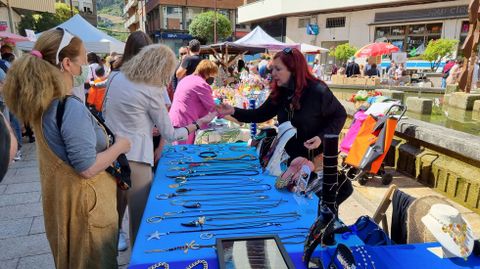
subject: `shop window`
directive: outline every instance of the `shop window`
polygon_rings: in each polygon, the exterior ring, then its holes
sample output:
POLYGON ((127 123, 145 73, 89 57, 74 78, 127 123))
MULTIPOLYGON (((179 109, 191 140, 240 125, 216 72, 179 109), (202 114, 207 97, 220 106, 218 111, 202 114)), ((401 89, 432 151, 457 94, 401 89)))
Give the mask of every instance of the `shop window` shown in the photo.
POLYGON ((310 18, 300 18, 298 21, 298 28, 306 28, 310 23, 310 18))
POLYGON ((425 37, 423 36, 410 36, 408 37, 407 38, 407 46, 406 51, 409 52, 409 56, 417 56, 423 53, 425 50, 426 45, 425 44, 425 37))
POLYGON ((333 18, 327 18, 326 21, 326 28, 340 28, 345 27, 345 25, 346 17, 337 17, 333 18))
POLYGON ((162 28, 167 29, 179 30, 183 30, 182 12, 182 8, 180 7, 175 7, 167 6, 162 8, 163 15, 162 28))
POLYGON ((470 26, 470 25, 469 21, 463 21, 462 24, 461 28, 461 32, 459 32, 463 35, 468 35, 469 30, 470 26))
POLYGON ((389 36, 391 35, 390 30, 392 28, 388 27, 377 27, 376 30, 376 39, 384 37, 389 36))
POLYGON ((186 24, 185 26, 187 30, 192 21, 194 17, 204 12, 203 8, 193 7, 188 7, 184 9, 186 13, 185 16, 186 24))
POLYGON ((434 24, 427 24, 427 34, 441 34, 442 30, 442 23, 438 23, 434 24))
POLYGON ((424 35, 426 30, 425 25, 421 24, 423 25, 412 25, 408 26, 409 28, 409 34, 418 35, 424 35))
POLYGON ((407 27, 403 26, 392 26, 391 29, 391 35, 394 36, 400 36, 405 35, 405 28, 407 27))

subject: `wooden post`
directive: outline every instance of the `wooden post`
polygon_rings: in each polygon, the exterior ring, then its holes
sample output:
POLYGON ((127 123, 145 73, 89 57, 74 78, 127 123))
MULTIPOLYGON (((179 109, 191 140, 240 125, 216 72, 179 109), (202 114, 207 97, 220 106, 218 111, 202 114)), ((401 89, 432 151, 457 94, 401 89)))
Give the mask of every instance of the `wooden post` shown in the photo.
POLYGON ((462 48, 465 59, 459 82, 459 88, 465 92, 470 94, 473 75, 474 67, 476 63, 477 59, 480 34, 480 0, 472 0, 469 6, 469 31, 462 48))

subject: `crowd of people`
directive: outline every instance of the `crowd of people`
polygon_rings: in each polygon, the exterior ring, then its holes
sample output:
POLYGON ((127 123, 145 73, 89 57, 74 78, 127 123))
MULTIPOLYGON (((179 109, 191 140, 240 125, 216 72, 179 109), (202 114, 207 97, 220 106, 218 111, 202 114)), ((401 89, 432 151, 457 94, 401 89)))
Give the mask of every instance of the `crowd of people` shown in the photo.
MULTIPOLYGON (((153 43, 144 32, 135 32, 129 35, 123 55, 113 54, 101 58, 94 53, 88 53, 82 40, 63 29, 58 28, 44 32, 35 44, 33 50, 14 60, 8 70, 2 92, 7 109, 21 121, 30 125, 35 132, 41 181, 46 233, 57 268, 116 268, 117 251, 128 248, 121 225, 127 205, 129 210, 130 246, 133 246, 150 190, 154 166, 161 156, 162 147, 165 143, 192 144, 196 131, 204 127, 216 117, 230 117, 243 122, 261 122, 277 116, 279 123, 290 121, 298 130, 298 135, 287 144, 286 150, 292 159, 299 156, 308 158, 322 153, 322 138, 324 134, 338 134, 344 125, 347 113, 325 83, 312 75, 301 52, 295 49, 286 49, 277 53, 272 59, 265 57, 257 64, 246 64, 242 59, 230 67, 199 57, 200 43, 196 40, 190 41, 189 47, 181 47, 179 60, 169 47, 153 43), (213 99, 211 86, 222 70, 240 76, 246 73, 269 79, 271 83, 271 94, 262 106, 254 110, 235 108, 228 104, 216 104, 213 99), (114 174, 108 168, 125 153, 130 170, 131 187, 127 190, 119 188, 114 174)), ((12 128, 7 134, 13 137, 16 128, 12 128)))
MULTIPOLYGON (((347 118, 346 111, 323 80, 325 70, 317 60, 311 70, 300 50, 288 48, 278 52, 272 57, 265 55, 257 62, 246 63, 241 59, 234 59, 233 63, 216 62, 200 57, 200 42, 194 39, 179 49, 179 57, 168 47, 154 43, 145 33, 139 31, 129 34, 123 54, 113 53, 103 58, 92 52, 88 53, 82 40, 63 29, 57 28, 43 33, 35 44, 33 50, 16 59, 2 46, 0 66, 0 81, 4 81, 2 93, 6 105, 1 106, 2 123, 9 123, 0 136, 10 136, 10 155, 0 160, 5 162, 17 157, 22 142, 21 121, 29 130, 31 141, 36 141, 41 179, 45 226, 47 236, 57 268, 117 268, 117 251, 127 250, 128 246, 122 227, 122 221, 128 204, 130 247, 134 244, 150 191, 155 165, 161 157, 164 144, 193 144, 196 131, 206 127, 217 116, 241 122, 264 122, 276 117, 279 124, 290 122, 297 132, 284 146, 290 162, 299 156, 313 161, 321 156, 323 151, 322 138, 327 134, 339 135, 347 118), (212 84, 230 82, 222 76, 242 78, 248 75, 270 81, 270 94, 263 104, 255 109, 246 109, 226 103, 216 103, 212 95, 212 84), (127 190, 118 187, 116 176, 109 168, 123 153, 128 160, 131 184, 127 190)), ((375 63, 360 66, 352 59, 347 65, 334 71, 349 77, 359 75, 378 77, 382 72, 375 63)), ((392 62, 386 73, 393 84, 404 85, 406 73, 404 65, 392 62)), ((444 66, 444 79, 447 84, 457 81, 464 61, 457 61, 444 66)))

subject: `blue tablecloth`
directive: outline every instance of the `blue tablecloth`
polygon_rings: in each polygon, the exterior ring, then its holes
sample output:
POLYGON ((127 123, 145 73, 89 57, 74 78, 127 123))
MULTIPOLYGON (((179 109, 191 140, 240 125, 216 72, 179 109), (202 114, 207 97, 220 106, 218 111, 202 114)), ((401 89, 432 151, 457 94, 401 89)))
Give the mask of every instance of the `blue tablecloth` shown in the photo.
MULTIPOLYGON (((249 152, 238 150, 247 145, 243 144, 235 144, 236 152, 230 151, 232 144, 177 146, 172 148, 166 147, 166 153, 175 151, 180 154, 166 154, 160 161, 154 180, 132 254, 129 268, 145 268, 157 262, 167 262, 171 268, 184 268, 198 259, 206 259, 210 268, 218 268, 218 263, 216 250, 212 248, 204 248, 197 250, 189 250, 187 254, 180 250, 157 253, 148 253, 144 251, 155 249, 165 249, 183 245, 193 240, 200 245, 206 245, 215 244, 215 237, 208 240, 200 239, 200 232, 166 235, 157 240, 147 240, 149 236, 156 231, 161 233, 173 231, 179 231, 196 229, 182 226, 179 224, 193 219, 173 219, 165 220, 159 223, 147 223, 146 219, 153 216, 161 216, 164 212, 181 210, 186 208, 171 205, 168 200, 156 200, 155 195, 166 193, 171 193, 175 191, 167 186, 175 181, 164 175, 175 173, 175 171, 167 171, 169 167, 176 166, 170 162, 177 160, 182 156, 190 156, 196 161, 200 161, 199 152, 204 151, 216 151, 219 158, 239 156, 246 153, 255 154, 254 149, 243 148, 249 152)), ((292 222, 282 224, 282 226, 242 230, 238 230, 241 234, 235 233, 238 231, 218 231, 220 238, 253 235, 262 235, 272 230, 297 228, 302 227, 309 228, 316 218, 317 210, 317 199, 308 200, 295 198, 293 194, 288 192, 279 192, 273 187, 275 178, 261 174, 252 178, 262 179, 261 184, 271 184, 273 188, 264 193, 269 196, 269 200, 276 201, 283 199, 288 201, 275 208, 270 209, 268 214, 296 211, 301 214, 301 218, 292 222)), ((301 260, 303 253, 303 243, 298 244, 286 244, 285 247, 291 258, 297 268, 305 268, 301 260)), ((363 244, 356 236, 352 236, 346 241, 337 236, 337 241, 350 245, 359 245, 363 244)), ((232 203, 226 199, 224 205, 231 207, 232 203)), ((285 241, 303 241, 303 237, 285 241)), ((238 220, 238 223, 253 221, 249 220, 238 220)), ((269 232, 275 235, 276 232, 269 232)))
MULTIPOLYGON (((353 251, 356 261, 361 263, 358 269, 442 269, 475 268, 480 268, 480 257, 475 256, 472 254, 466 261, 461 258, 440 258, 426 248, 439 247, 439 243, 434 243, 413 244, 403 245, 377 246, 364 246, 364 248, 371 257, 366 260, 368 266, 365 266, 359 253, 354 250, 358 247, 350 245, 350 246, 353 251), (373 267, 371 261, 375 261, 373 267)), ((325 268, 329 264, 335 250, 331 248, 330 249, 322 251, 322 258, 325 268)))

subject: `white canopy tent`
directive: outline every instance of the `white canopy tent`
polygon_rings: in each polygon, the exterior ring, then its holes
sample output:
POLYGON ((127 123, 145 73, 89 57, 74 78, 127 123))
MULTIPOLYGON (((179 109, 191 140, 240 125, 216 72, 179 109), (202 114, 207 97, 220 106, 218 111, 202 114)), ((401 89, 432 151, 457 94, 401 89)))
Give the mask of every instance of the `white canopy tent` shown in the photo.
MULTIPOLYGON (((104 53, 110 53, 112 52, 123 53, 125 45, 125 43, 118 40, 110 36, 99 30, 89 23, 83 18, 77 14, 70 19, 61 24, 57 26, 66 29, 73 34, 81 38, 85 45, 87 52, 104 53)), ((34 42, 27 41, 25 42, 19 42, 15 45, 21 50, 28 51, 33 48, 34 42)), ((38 37, 42 34, 40 33, 36 35, 38 37)))
POLYGON ((287 47, 300 49, 300 44, 288 44, 277 40, 269 35, 258 25, 255 29, 245 36, 238 40, 233 43, 248 46, 263 47, 270 50, 281 50, 287 47))
POLYGON ((317 46, 312 45, 303 43, 301 45, 301 52, 304 53, 310 54, 314 54, 326 52, 330 51, 328 49, 317 46))

